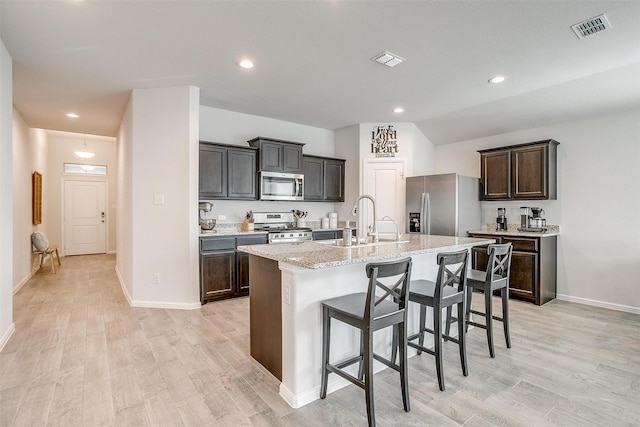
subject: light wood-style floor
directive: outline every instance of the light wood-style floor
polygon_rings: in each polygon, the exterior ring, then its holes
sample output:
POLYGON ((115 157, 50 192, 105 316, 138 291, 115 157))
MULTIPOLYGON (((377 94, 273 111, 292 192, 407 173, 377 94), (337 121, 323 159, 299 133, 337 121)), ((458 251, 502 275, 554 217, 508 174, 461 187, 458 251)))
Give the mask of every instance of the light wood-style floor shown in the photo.
MULTIPOLYGON (((128 307, 114 272, 115 256, 106 255, 66 257, 56 275, 43 267, 14 297, 15 333, 0 354, 0 426, 34 426, 41 425, 84 426, 112 425, 133 426, 259 425, 264 426, 366 426, 364 394, 357 386, 349 386, 295 411, 278 396, 278 381, 249 356, 248 298, 206 304, 202 309, 187 311, 128 307)), ((376 418, 380 426, 436 425, 495 426, 542 426, 546 425, 599 426, 640 425, 640 316, 554 300, 543 307, 511 301, 512 349, 506 349, 501 333, 496 334, 496 359, 489 358, 484 330, 475 329, 468 333, 469 377, 462 377, 455 344, 446 345, 445 364, 446 392, 438 391, 433 358, 427 354, 410 359, 410 413, 403 412, 397 373, 388 369, 375 376, 376 418)))

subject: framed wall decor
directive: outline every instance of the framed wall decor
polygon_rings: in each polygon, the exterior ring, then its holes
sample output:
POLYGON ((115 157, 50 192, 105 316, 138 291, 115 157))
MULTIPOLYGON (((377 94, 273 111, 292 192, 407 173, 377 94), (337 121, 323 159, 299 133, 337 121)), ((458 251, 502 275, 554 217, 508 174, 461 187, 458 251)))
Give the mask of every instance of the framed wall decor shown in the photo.
POLYGON ((41 224, 42 220, 42 175, 35 170, 32 175, 32 221, 34 225, 41 224))

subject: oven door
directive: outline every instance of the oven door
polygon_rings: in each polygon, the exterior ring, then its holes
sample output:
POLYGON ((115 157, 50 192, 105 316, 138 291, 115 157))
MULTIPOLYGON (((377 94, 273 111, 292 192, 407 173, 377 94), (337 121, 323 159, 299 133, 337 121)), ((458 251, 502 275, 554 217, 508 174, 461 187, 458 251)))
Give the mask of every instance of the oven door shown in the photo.
POLYGON ((304 176, 301 174, 292 174, 272 172, 260 172, 260 200, 304 200, 304 176))

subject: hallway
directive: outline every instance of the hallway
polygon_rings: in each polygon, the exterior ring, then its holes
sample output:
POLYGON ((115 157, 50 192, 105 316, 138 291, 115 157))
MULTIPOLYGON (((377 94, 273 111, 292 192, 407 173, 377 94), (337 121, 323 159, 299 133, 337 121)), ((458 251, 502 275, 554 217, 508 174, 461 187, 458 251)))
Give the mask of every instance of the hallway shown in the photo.
MULTIPOLYGON (((363 391, 352 385, 295 411, 278 396, 279 382, 249 356, 248 297, 208 304, 201 309, 188 311, 128 307, 115 274, 115 255, 65 257, 56 275, 44 267, 14 296, 15 333, 0 354, 0 426, 64 425, 69 426, 121 425, 126 426, 163 425, 366 426, 366 417, 363 391)), ((639 425, 640 417, 640 316, 559 301, 540 307, 513 300, 511 307, 513 349, 506 350, 500 329, 496 335, 496 359, 489 358, 484 330, 470 330, 468 343, 469 377, 461 376, 456 346, 445 346, 446 392, 438 391, 433 358, 426 355, 410 359, 411 413, 403 412, 397 375, 387 370, 375 376, 377 422, 380 426, 433 425, 639 425)))

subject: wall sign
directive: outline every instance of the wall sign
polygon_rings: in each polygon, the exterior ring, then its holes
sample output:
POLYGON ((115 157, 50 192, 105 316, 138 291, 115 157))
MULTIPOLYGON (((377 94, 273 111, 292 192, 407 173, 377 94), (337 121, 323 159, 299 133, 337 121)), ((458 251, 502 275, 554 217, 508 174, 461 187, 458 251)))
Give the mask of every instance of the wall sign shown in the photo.
POLYGON ((398 149, 396 131, 391 124, 388 126, 374 126, 371 139, 371 153, 375 154, 375 157, 394 157, 399 151, 398 149))

